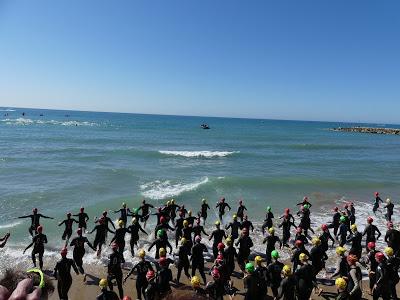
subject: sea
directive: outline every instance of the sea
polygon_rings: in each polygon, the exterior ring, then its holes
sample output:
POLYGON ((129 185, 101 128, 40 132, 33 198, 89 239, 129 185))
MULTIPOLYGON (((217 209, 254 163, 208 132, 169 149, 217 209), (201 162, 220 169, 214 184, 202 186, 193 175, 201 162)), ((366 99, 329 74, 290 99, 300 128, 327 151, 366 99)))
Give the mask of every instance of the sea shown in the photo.
MULTIPOLYGON (((392 124, 372 124, 249 119, 70 111, 2 107, 0 113, 0 237, 10 231, 11 237, 6 247, 1 250, 0 272, 9 267, 31 267, 30 251, 23 255, 22 250, 32 241, 28 232, 29 220, 16 217, 31 214, 35 206, 43 214, 56 220, 43 219, 42 224, 49 241, 46 247, 45 266, 50 269, 63 243, 61 236, 64 228, 58 226, 68 212, 77 213, 82 205, 90 216, 89 229, 93 228, 95 219, 106 209, 115 221, 119 215, 114 213, 125 201, 130 209, 139 207, 143 198, 157 207, 172 199, 197 214, 203 197, 207 200, 211 208, 206 228, 210 232, 217 217, 215 203, 223 196, 233 209, 226 214, 224 222, 229 222, 240 200, 244 201, 249 218, 257 226, 253 237, 256 242, 255 251, 265 252, 260 229, 267 206, 271 206, 277 223, 284 208, 288 207, 295 213, 302 198, 308 196, 312 205, 312 223, 318 234, 320 224, 331 221, 333 207, 352 201, 356 206, 358 224, 361 229, 365 224, 365 218, 371 214, 375 191, 379 191, 383 200, 390 197, 396 206, 395 223, 399 212, 397 206, 400 195, 400 136, 337 132, 330 129, 341 126, 400 127, 392 124), (209 124, 210 130, 202 129, 200 124, 209 124)), ((90 250, 85 258, 86 263, 105 265, 109 249, 105 249, 100 260, 90 250)), ((386 228, 382 208, 375 217, 377 225, 386 228)), ((154 236, 142 236, 140 246, 146 247, 154 236)), ((153 232, 155 220, 151 218, 147 230, 153 232)), ((126 250, 127 261, 135 261, 126 250)), ((94 234, 86 236, 93 242, 94 234)))

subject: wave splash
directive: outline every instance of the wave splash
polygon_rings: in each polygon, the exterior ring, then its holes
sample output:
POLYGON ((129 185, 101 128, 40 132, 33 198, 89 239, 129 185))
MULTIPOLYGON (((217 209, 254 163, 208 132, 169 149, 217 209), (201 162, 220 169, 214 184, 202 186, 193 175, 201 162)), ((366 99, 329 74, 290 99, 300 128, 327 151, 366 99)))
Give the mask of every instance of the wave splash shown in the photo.
POLYGON ((185 192, 191 191, 196 189, 200 186, 209 182, 209 178, 205 177, 199 181, 187 184, 181 183, 172 184, 169 180, 165 181, 160 181, 158 180, 151 182, 143 184, 140 187, 143 196, 150 199, 163 199, 177 196, 185 192))
POLYGON ((165 150, 163 151, 159 151, 159 153, 167 155, 176 156, 186 157, 190 158, 199 157, 207 158, 220 157, 225 157, 239 152, 235 151, 169 151, 165 150))
POLYGON ((90 122, 84 121, 74 121, 72 120, 68 121, 46 120, 34 120, 27 118, 19 118, 15 119, 6 119, 0 120, 2 122, 3 122, 8 125, 24 126, 29 125, 51 125, 70 126, 97 126, 98 124, 90 122))

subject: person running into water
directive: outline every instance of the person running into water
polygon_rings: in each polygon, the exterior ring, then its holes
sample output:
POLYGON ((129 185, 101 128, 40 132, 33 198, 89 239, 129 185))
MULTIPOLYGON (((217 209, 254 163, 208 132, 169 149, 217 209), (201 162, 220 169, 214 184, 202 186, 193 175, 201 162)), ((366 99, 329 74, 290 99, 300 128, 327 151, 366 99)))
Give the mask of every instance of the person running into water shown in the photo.
POLYGON ((31 225, 28 230, 31 236, 32 236, 37 233, 37 229, 40 225, 40 218, 51 219, 55 219, 38 213, 38 209, 36 208, 34 208, 31 215, 27 215, 18 217, 18 219, 29 218, 31 218, 31 225))
POLYGON ((84 212, 84 207, 81 207, 80 210, 81 211, 77 214, 72 215, 78 217, 78 227, 83 229, 85 232, 87 228, 87 223, 89 219, 89 218, 88 214, 84 212))
POLYGON ((219 214, 218 214, 220 222, 222 222, 224 214, 225 214, 225 210, 227 207, 230 212, 231 208, 225 201, 226 201, 224 197, 222 197, 218 203, 217 202, 216 208, 218 208, 219 214))
POLYGON ((53 275, 57 280, 57 287, 59 298, 63 300, 68 300, 68 293, 70 288, 72 284, 71 266, 77 275, 79 274, 77 267, 72 259, 67 258, 67 252, 68 254, 67 248, 64 247, 60 253, 62 258, 57 263, 55 267, 53 275))
POLYGON ((373 208, 373 212, 376 216, 376 212, 378 209, 380 204, 379 204, 380 202, 383 203, 383 200, 380 198, 379 193, 379 192, 375 192, 375 198, 373 208))
POLYGON ((148 218, 149 220, 150 212, 150 208, 154 208, 155 207, 151 204, 147 203, 145 199, 142 200, 142 204, 138 209, 139 212, 141 209, 142 215, 141 222, 144 222, 144 229, 146 226, 148 218))
POLYGON ((139 235, 139 231, 143 232, 144 234, 148 235, 148 234, 141 226, 136 217, 133 217, 131 223, 132 223, 127 229, 130 234, 131 234, 130 241, 130 248, 132 257, 135 257, 134 246, 138 247, 139 235))
POLYGON ((123 257, 122 255, 118 250, 118 245, 114 242, 111 246, 112 251, 113 251, 109 256, 107 271, 108 275, 107 276, 108 285, 110 290, 113 290, 113 285, 112 280, 114 280, 115 278, 118 287, 119 295, 120 298, 123 298, 122 278, 123 276, 121 265, 125 262, 123 257))
POLYGON ((386 201, 386 205, 383 207, 387 210, 386 211, 385 217, 386 221, 391 222, 392 217, 393 213, 394 205, 389 197, 388 199, 387 197, 386 201))
POLYGON ((207 212, 210 208, 210 206, 208 204, 206 199, 202 199, 201 209, 199 215, 201 219, 202 217, 203 221, 203 225, 205 225, 208 214, 207 212))
POLYGON ((126 203, 122 203, 122 207, 114 212, 115 213, 120 213, 119 221, 120 220, 122 220, 124 223, 124 227, 126 226, 127 222, 127 217, 132 215, 132 213, 129 208, 128 209, 126 203))
POLYGON ((66 240, 66 246, 72 234, 73 228, 72 230, 73 223, 79 223, 78 221, 70 217, 73 215, 70 212, 66 214, 67 218, 58 224, 58 226, 63 226, 61 225, 65 224, 65 229, 62 235, 62 240, 66 240))
POLYGON ((237 213, 236 214, 238 218, 239 218, 241 222, 243 222, 244 212, 247 211, 246 205, 245 207, 243 204, 243 200, 240 200, 239 203, 239 205, 237 209, 237 213))
POLYGON ((43 269, 43 264, 44 244, 48 243, 47 236, 42 233, 43 231, 43 227, 41 226, 36 227, 37 233, 32 239, 32 243, 30 244, 24 249, 23 254, 25 254, 26 250, 33 246, 33 249, 31 255, 32 261, 35 268, 36 266, 36 254, 38 254, 39 258, 39 265, 40 269, 43 269))
POLYGON ((83 275, 84 275, 84 283, 86 280, 86 274, 83 267, 83 258, 85 254, 85 244, 86 244, 94 251, 96 251, 96 248, 91 244, 87 238, 82 235, 83 231, 83 229, 82 228, 78 228, 77 233, 77 237, 73 238, 70 244, 71 247, 74 247, 73 252, 73 258, 79 272, 83 275))
POLYGON ((95 239, 94 240, 93 245, 97 250, 97 254, 98 258, 101 254, 102 248, 106 241, 107 232, 113 233, 114 234, 115 232, 109 229, 105 221, 105 217, 103 217, 99 219, 99 224, 95 226, 93 230, 88 234, 90 234, 96 231, 95 239))

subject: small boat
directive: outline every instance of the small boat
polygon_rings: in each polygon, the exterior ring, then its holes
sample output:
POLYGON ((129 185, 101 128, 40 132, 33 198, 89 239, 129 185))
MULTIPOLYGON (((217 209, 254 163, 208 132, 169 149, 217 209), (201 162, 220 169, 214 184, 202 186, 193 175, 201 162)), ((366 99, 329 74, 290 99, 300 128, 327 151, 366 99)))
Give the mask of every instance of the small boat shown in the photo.
POLYGON ((203 129, 210 129, 209 125, 207 124, 202 124, 201 127, 203 129))

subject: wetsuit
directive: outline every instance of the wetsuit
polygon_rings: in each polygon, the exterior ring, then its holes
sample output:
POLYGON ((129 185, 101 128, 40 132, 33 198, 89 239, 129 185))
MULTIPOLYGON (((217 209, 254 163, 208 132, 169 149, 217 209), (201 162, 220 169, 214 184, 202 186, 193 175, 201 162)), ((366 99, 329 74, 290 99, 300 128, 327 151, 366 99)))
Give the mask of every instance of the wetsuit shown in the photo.
POLYGON ((296 298, 296 283, 297 285, 296 279, 294 275, 289 275, 282 280, 279 289, 277 299, 290 300, 295 300, 296 298))
POLYGON ((96 300, 119 300, 119 299, 116 293, 112 291, 108 291, 106 288, 102 290, 101 294, 99 294, 96 298, 96 300))
POLYGON ((239 237, 239 229, 241 225, 239 221, 235 220, 234 220, 228 224, 225 228, 227 231, 230 227, 231 229, 231 236, 230 234, 232 241, 233 241, 239 237))
POLYGON ((191 257, 190 259, 192 263, 192 277, 195 276, 196 270, 197 268, 203 280, 204 284, 206 284, 206 279, 204 271, 204 257, 203 253, 208 251, 207 247, 202 243, 200 242, 194 245, 191 250, 191 257))
POLYGON ((193 242, 192 235, 193 231, 192 227, 187 226, 182 229, 182 237, 186 239, 187 240, 186 247, 190 248, 188 249, 190 250, 193 244, 193 242))
POLYGON ((122 273, 121 264, 125 262, 123 257, 118 251, 114 251, 109 257, 108 270, 107 280, 108 282, 108 286, 110 290, 113 290, 113 285, 112 280, 115 279, 117 283, 120 298, 122 299, 124 294, 123 292, 122 283, 122 279, 123 275, 122 273))
POLYGON ((299 269, 295 271, 295 275, 297 282, 297 299, 300 300, 307 300, 310 298, 313 287, 317 287, 316 286, 315 276, 313 270, 313 266, 309 264, 303 264, 299 269))
POLYGON ((72 278, 70 273, 71 271, 71 267, 73 268, 76 274, 79 274, 78 270, 73 260, 65 257, 64 257, 59 261, 58 261, 55 267, 54 272, 54 277, 58 280, 57 284, 57 288, 59 297, 60 300, 68 300, 68 292, 72 284, 72 278))
POLYGON ((368 224, 365 228, 363 233, 362 236, 366 235, 366 248, 368 252, 368 248, 367 246, 369 242, 376 242, 376 241, 381 235, 381 233, 377 227, 373 224, 368 224), (376 237, 375 233, 378 233, 378 236, 376 237))
POLYGON ((279 237, 274 235, 269 235, 263 239, 263 244, 266 243, 266 262, 268 266, 271 262, 271 253, 274 249, 275 251, 275 244, 278 242, 280 246, 281 249, 282 247, 282 243, 279 237))
POLYGON ((378 211, 379 206, 379 202, 382 202, 383 204, 383 200, 378 196, 376 196, 373 207, 373 213, 376 214, 377 209, 378 211))
POLYGON ((343 247, 345 244, 347 240, 347 233, 349 232, 349 228, 346 223, 341 223, 339 227, 338 233, 336 237, 337 237, 339 241, 339 245, 343 247))
POLYGON ((143 295, 144 298, 145 296, 145 291, 148 285, 147 278, 146 280, 146 275, 149 270, 153 270, 153 267, 152 267, 150 262, 145 260, 141 260, 141 261, 134 265, 126 276, 125 280, 130 276, 131 276, 136 269, 137 273, 136 280, 135 279, 136 286, 137 298, 141 300, 143 295))
POLYGON ((288 247, 289 247, 288 242, 290 238, 290 227, 292 227, 292 226, 296 228, 295 224, 291 221, 289 216, 285 217, 284 217, 282 222, 279 226, 279 228, 282 228, 282 244, 288 247))
POLYGON ((188 221, 189 226, 193 226, 194 222, 197 218, 198 217, 193 216, 189 216, 184 219, 188 221))
POLYGON ((78 217, 78 227, 86 230, 87 226, 87 221, 89 220, 89 216, 84 212, 76 214, 72 215, 78 217))
POLYGON ((251 231, 254 231, 254 227, 251 221, 247 220, 245 220, 241 223, 240 228, 240 229, 244 229, 245 228, 249 230, 249 232, 251 228, 251 231))
POLYGON ((120 213, 120 217, 119 220, 122 220, 124 223, 124 227, 126 226, 127 222, 127 217, 132 215, 132 214, 129 208, 122 208, 113 212, 116 213, 120 213))
MULTIPOLYGON (((110 220, 112 219, 106 216, 103 216, 104 220, 104 223, 108 226, 106 227, 110 227, 107 225, 111 224, 111 225, 115 231, 116 228, 112 220, 110 220)), ((100 223, 100 219, 102 218, 98 219, 94 222, 96 223, 100 223)))
POLYGON ((225 293, 225 289, 222 280, 216 279, 213 280, 215 281, 209 282, 207 283, 206 290, 211 300, 223 300, 223 297, 225 293))
POLYGON ((361 300, 362 294, 361 285, 362 277, 361 268, 355 265, 353 265, 349 267, 349 272, 347 276, 345 276, 349 279, 348 281, 347 290, 349 293, 349 299, 352 300, 361 300))
POLYGON ((202 233, 207 236, 209 236, 205 231, 203 226, 198 224, 198 225, 192 227, 193 237, 194 240, 196 236, 201 236, 202 234, 202 233))
POLYGON ((171 291, 170 281, 172 281, 172 271, 167 267, 163 267, 159 270, 158 275, 158 285, 159 291, 161 296, 165 295, 171 291))
POLYGON ((294 241, 295 240, 296 241, 298 240, 302 241, 303 245, 307 245, 309 242, 307 236, 302 233, 296 233, 294 241))
POLYGON ((30 235, 33 236, 34 232, 36 235, 37 231, 36 230, 39 225, 40 227, 40 218, 50 219, 54 219, 51 217, 50 217, 37 213, 33 213, 35 214, 18 217, 19 219, 26 218, 31 218, 31 225, 28 230, 29 230, 30 235))
POLYGON ((95 238, 93 244, 94 248, 98 249, 98 250, 100 254, 102 246, 105 242, 106 238, 106 234, 108 231, 112 233, 115 233, 107 227, 106 223, 104 223, 102 224, 96 225, 92 231, 90 233, 96 232, 95 238))
POLYGON ((333 277, 337 276, 342 277, 347 277, 349 272, 349 267, 347 261, 347 256, 343 255, 337 260, 336 265, 335 272, 330 276, 333 277))
POLYGON ((155 246, 156 246, 156 250, 155 257, 157 260, 159 257, 159 249, 162 248, 167 249, 167 247, 170 248, 170 254, 172 251, 172 247, 170 243, 169 243, 167 239, 163 238, 158 238, 149 246, 148 251, 149 251, 155 246))
POLYGON ((154 278, 153 279, 149 281, 145 290, 145 300, 156 300, 160 299, 160 294, 158 285, 154 278))
POLYGON ((299 215, 301 216, 299 227, 301 227, 304 231, 304 233, 307 237, 308 233, 308 229, 309 230, 314 234, 315 233, 313 229, 311 228, 310 211, 308 210, 304 210, 306 211, 302 211, 299 215))
POLYGON ((157 236, 158 229, 159 230, 164 229, 166 232, 170 230, 172 231, 176 230, 174 228, 170 226, 166 221, 165 223, 161 223, 156 226, 155 229, 155 234, 153 235, 157 236))
POLYGON ((377 267, 376 270, 376 285, 373 291, 373 299, 376 300, 382 297, 383 300, 389 300, 390 298, 390 292, 391 290, 389 284, 389 280, 387 266, 385 259, 384 261, 380 262, 377 267))
POLYGON ((333 218, 332 223, 328 225, 328 228, 333 228, 334 230, 334 234, 335 238, 337 236, 337 232, 340 225, 340 221, 341 213, 339 212, 335 212, 333 216, 333 218))
POLYGON ((236 216, 237 214, 238 219, 239 217, 241 221, 243 221, 244 213, 245 209, 247 212, 247 208, 243 205, 239 205, 237 211, 236 216))
POLYGON ((338 291, 338 293, 335 299, 336 300, 349 300, 350 298, 349 292, 346 290, 342 290, 344 291, 338 291))
POLYGON ((117 243, 119 250, 122 256, 125 248, 125 236, 129 231, 127 228, 123 227, 120 228, 116 229, 115 234, 110 243, 110 244, 115 241, 117 243))
POLYGON ((370 290, 372 290, 376 282, 376 269, 378 265, 378 264, 375 259, 375 254, 378 252, 374 249, 373 249, 367 254, 367 258, 369 265, 368 269, 369 273, 368 272, 369 280, 369 284, 370 290))
POLYGON ((277 297, 278 293, 278 290, 281 283, 281 273, 284 265, 283 263, 278 261, 275 261, 268 265, 267 269, 268 275, 268 280, 274 297, 277 297))
POLYGON ((84 248, 85 243, 87 243, 89 247, 96 251, 96 250, 86 237, 80 236, 73 238, 70 244, 70 246, 74 247, 73 252, 73 258, 76 265, 81 274, 85 274, 85 272, 83 268, 83 257, 85 253, 85 246, 84 248))
POLYGON ((350 243, 350 242, 352 243, 351 248, 349 252, 349 254, 353 254, 356 255, 359 260, 361 258, 362 250, 362 235, 360 232, 356 231, 357 232, 354 232, 348 237, 347 242, 350 243))
POLYGON ((231 245, 231 246, 226 247, 223 254, 226 266, 227 266, 228 273, 230 276, 233 272, 235 268, 235 256, 237 259, 238 255, 236 249, 236 248, 231 245))
POLYGON ((184 219, 185 218, 181 217, 177 219, 175 225, 175 239, 176 249, 178 246, 178 244, 182 236, 183 223, 184 219))
POLYGON ((314 267, 315 277, 324 267, 325 269, 325 262, 328 258, 328 257, 325 252, 323 247, 320 243, 320 245, 314 246, 310 251, 310 259, 312 263, 313 269, 314 267))
POLYGON ((387 271, 388 275, 387 276, 389 280, 389 285, 391 297, 396 300, 397 298, 397 293, 396 286, 399 282, 400 280, 398 272, 399 271, 400 263, 400 258, 392 256, 388 258, 386 262, 387 266, 387 271))
POLYGON ((184 271, 185 275, 189 278, 190 278, 189 269, 190 265, 189 260, 190 248, 189 248, 185 245, 181 245, 178 250, 177 272, 177 280, 178 284, 181 276, 182 268, 184 271))
POLYGON ((386 208, 386 212, 385 217, 387 221, 391 221, 391 220, 393 213, 394 205, 393 203, 389 203, 383 208, 386 208))
POLYGON ((242 235, 235 244, 236 246, 239 245, 238 258, 238 263, 242 270, 244 270, 245 263, 247 262, 251 251, 250 248, 253 247, 253 243, 251 239, 248 235, 242 235))
POLYGON ((139 230, 148 235, 148 233, 143 229, 138 221, 135 222, 127 228, 128 232, 131 234, 130 241, 130 245, 131 255, 134 256, 134 246, 138 244, 137 243, 139 240, 139 230))
POLYGON ((64 220, 57 226, 60 226, 64 224, 65 224, 65 229, 62 236, 62 240, 66 240, 67 238, 67 242, 69 240, 72 234, 72 227, 74 222, 77 223, 78 223, 78 221, 72 218, 68 218, 64 220))
POLYGON ((253 274, 249 274, 244 277, 244 289, 245 287, 244 299, 247 300, 262 299, 261 296, 261 292, 259 284, 259 279, 257 275, 258 274, 251 273, 253 274))
POLYGON ((220 242, 222 242, 222 239, 227 237, 226 236, 225 231, 221 229, 217 229, 212 232, 210 238, 209 236, 209 240, 214 239, 213 242, 213 247, 212 245, 214 259, 216 259, 218 254, 218 249, 217 247, 220 242))
POLYGON ((216 208, 218 208, 219 214, 219 218, 222 222, 222 219, 225 213, 225 209, 228 208, 230 211, 231 209, 231 207, 225 202, 219 202, 218 204, 217 202, 216 208))
POLYGON ((310 257, 310 253, 305 249, 304 245, 299 248, 295 248, 295 250, 292 256, 291 261, 293 264, 293 271, 296 271, 297 267, 299 264, 299 257, 301 253, 303 253, 310 257))
POLYGON ((24 252, 32 246, 33 246, 33 249, 31 255, 32 260, 35 267, 36 267, 36 254, 40 255, 39 256, 39 263, 40 269, 43 269, 43 260, 44 248, 44 244, 47 243, 47 236, 41 233, 37 233, 32 239, 32 243, 25 248, 24 252))
POLYGON ((141 222, 146 222, 148 220, 150 212, 149 208, 154 208, 154 206, 150 204, 144 203, 138 208, 138 211, 140 211, 141 209, 142 213, 141 222))
POLYGON ((169 209, 169 213, 170 219, 171 219, 174 224, 175 222, 176 216, 176 212, 180 207, 178 205, 174 204, 170 204, 169 209))
POLYGON ((399 231, 395 229, 391 228, 389 229, 388 229, 385 235, 385 242, 386 242, 388 246, 392 248, 394 252, 394 255, 397 256, 399 255, 400 243, 400 231, 399 231))
POLYGON ((268 281, 268 272, 266 267, 262 265, 257 265, 259 266, 256 266, 254 273, 257 277, 258 278, 258 282, 260 294, 258 299, 260 300, 264 300, 265 299, 267 295, 268 281))
POLYGON ((204 223, 204 225, 207 218, 207 210, 211 208, 210 207, 207 203, 203 203, 201 206, 200 217, 203 218, 204 223))
POLYGON ((327 251, 329 247, 328 243, 330 239, 332 242, 332 247, 334 244, 334 239, 330 233, 329 230, 325 230, 327 231, 323 231, 319 238, 324 249, 324 251, 327 251))
POLYGON ((262 231, 264 235, 265 229, 269 229, 269 228, 273 227, 273 220, 271 220, 275 217, 274 216, 272 212, 267 212, 266 217, 262 226, 262 231))

